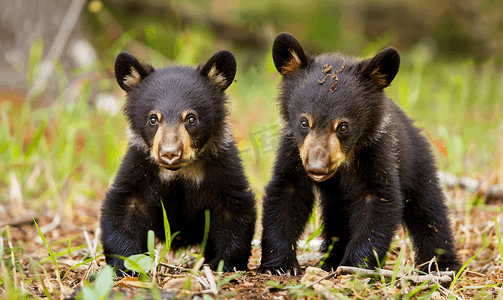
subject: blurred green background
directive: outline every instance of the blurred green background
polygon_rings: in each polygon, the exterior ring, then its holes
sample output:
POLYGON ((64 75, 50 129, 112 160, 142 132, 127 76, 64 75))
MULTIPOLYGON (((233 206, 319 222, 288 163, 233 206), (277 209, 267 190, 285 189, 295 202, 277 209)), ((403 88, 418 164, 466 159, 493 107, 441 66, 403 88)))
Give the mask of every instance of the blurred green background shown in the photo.
MULTIPOLYGON (((460 176, 483 177, 497 183, 503 183, 503 120, 499 110, 503 105, 503 2, 479 0, 376 1, 372 0, 334 1, 278 1, 217 0, 213 1, 96 0, 84 2, 75 29, 92 48, 95 58, 88 64, 69 67, 64 55, 53 60, 55 80, 31 93, 42 63, 55 41, 42 35, 34 37, 25 56, 21 56, 8 71, 25 79, 25 85, 14 88, 5 79, 0 87, 0 205, 27 205, 36 211, 55 209, 62 196, 66 198, 65 213, 77 218, 74 207, 93 207, 94 214, 120 163, 127 146, 125 119, 118 109, 124 102, 124 92, 118 87, 113 74, 114 59, 119 52, 125 50, 157 68, 173 64, 195 65, 205 61, 218 50, 229 49, 236 55, 238 66, 236 80, 228 90, 230 101, 230 123, 239 146, 249 179, 260 201, 265 185, 270 177, 277 141, 277 134, 281 125, 276 104, 277 84, 281 80, 272 63, 271 48, 274 37, 283 30, 292 33, 310 54, 337 51, 365 58, 388 46, 395 46, 403 56, 400 71, 387 92, 416 122, 431 142, 441 170, 460 176)), ((63 20, 55 17, 53 33, 57 31, 63 20)), ((61 47, 70 47, 71 34, 61 47)), ((5 58, 10 53, 3 49, 5 58)))

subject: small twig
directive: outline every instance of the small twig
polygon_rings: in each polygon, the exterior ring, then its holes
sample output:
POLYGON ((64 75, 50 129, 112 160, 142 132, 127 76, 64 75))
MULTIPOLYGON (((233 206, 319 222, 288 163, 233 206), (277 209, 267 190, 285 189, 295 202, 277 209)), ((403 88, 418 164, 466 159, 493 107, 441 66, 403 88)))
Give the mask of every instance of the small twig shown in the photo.
MULTIPOLYGON (((400 277, 397 276, 397 279, 405 279, 415 283, 420 283, 428 281, 438 282, 442 285, 451 283, 452 281, 454 271, 444 271, 442 272, 435 272, 431 274, 423 275, 408 275, 400 277)), ((357 275, 369 277, 374 276, 382 276, 386 278, 391 278, 393 275, 393 271, 386 270, 380 269, 373 270, 363 269, 355 267, 339 266, 335 272, 339 275, 351 275, 355 274, 357 275)))
POLYGON ((154 255, 153 262, 152 266, 154 266, 151 271, 152 281, 152 285, 156 286, 155 285, 156 280, 159 276, 157 271, 157 267, 160 260, 159 255, 160 255, 157 249, 153 249, 154 255))
POLYGON ((323 280, 327 279, 331 277, 332 277, 337 274, 337 271, 334 271, 321 278, 307 285, 306 287, 311 287, 316 284, 322 281, 323 280))
POLYGON ((163 266, 167 268, 173 269, 177 269, 183 272, 190 272, 191 270, 191 269, 180 267, 182 266, 177 266, 169 264, 163 262, 159 262, 159 265, 163 266))
POLYGON ((204 289, 211 290, 211 286, 209 282, 208 284, 208 281, 203 278, 202 277, 198 275, 196 276, 194 275, 197 279, 200 284, 201 284, 204 289))
POLYGON ((84 229, 83 231, 83 235, 84 235, 89 253, 91 257, 95 257, 95 253, 94 249, 93 244, 90 239, 88 234, 87 230, 84 229))
POLYGON ((93 251, 95 255, 96 255, 98 244, 100 232, 100 227, 97 227, 95 231, 95 235, 93 243, 93 251))
POLYGON ((185 278, 186 276, 186 274, 170 274, 162 273, 158 275, 160 276, 158 277, 162 277, 177 278, 185 278))
POLYGON ((98 268, 97 264, 95 260, 93 260, 89 265, 89 266, 84 275, 81 279, 79 284, 78 285, 78 286, 83 287, 85 283, 86 279, 88 279, 90 273, 95 273, 98 268))
POLYGON ((191 294, 193 295, 197 295, 212 294, 212 291, 209 289, 205 290, 199 291, 192 291, 191 294))
POLYGON ((205 265, 203 268, 204 274, 205 274, 210 286, 210 288, 213 294, 217 296, 218 292, 216 285, 215 280, 210 269, 208 265, 205 265))
POLYGON ((28 189, 32 189, 35 186, 36 182, 36 181, 42 172, 42 163, 38 163, 28 178, 25 185, 28 189))
POLYGON ((439 287, 439 291, 444 294, 444 295, 446 298, 450 298, 451 295, 455 297, 456 299, 461 300, 461 298, 453 293, 452 291, 446 288, 441 285, 439 287))
POLYGON ((204 263, 205 259, 204 257, 201 257, 195 264, 193 268, 191 270, 194 274, 198 274, 197 273, 204 263))
POLYGON ((21 207, 23 200, 21 189, 19 182, 14 171, 9 172, 10 187, 9 191, 10 195, 10 199, 12 204, 18 207, 21 207))

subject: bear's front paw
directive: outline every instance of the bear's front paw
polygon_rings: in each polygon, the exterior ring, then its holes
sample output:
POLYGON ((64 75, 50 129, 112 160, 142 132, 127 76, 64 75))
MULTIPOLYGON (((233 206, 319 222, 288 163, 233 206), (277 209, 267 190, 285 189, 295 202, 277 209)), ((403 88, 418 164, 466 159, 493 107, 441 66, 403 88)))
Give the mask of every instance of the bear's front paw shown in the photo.
POLYGON ((267 267, 261 266, 257 269, 257 273, 272 275, 276 275, 283 276, 283 275, 290 276, 297 276, 302 274, 302 272, 300 266, 296 260, 295 262, 288 266, 273 266, 267 267))

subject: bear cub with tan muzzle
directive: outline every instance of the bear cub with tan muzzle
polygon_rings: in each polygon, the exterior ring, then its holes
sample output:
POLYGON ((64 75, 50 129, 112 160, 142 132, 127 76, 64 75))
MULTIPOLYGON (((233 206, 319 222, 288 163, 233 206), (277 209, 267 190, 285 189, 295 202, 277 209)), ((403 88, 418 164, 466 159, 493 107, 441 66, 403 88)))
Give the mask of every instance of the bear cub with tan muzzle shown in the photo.
POLYGON ((267 186, 263 203, 263 225, 261 273, 299 275, 301 271, 296 255, 297 242, 304 229, 314 205, 316 190, 319 195, 323 222, 323 251, 333 248, 321 267, 326 270, 335 269, 340 265, 373 269, 384 257, 400 224, 404 224, 412 237, 416 266, 425 263, 435 257, 440 269, 458 270, 459 266, 443 194, 436 175, 437 169, 428 142, 401 109, 383 91, 394 79, 399 69, 400 57, 396 49, 386 48, 370 59, 362 60, 338 54, 324 54, 313 57, 306 53, 291 34, 283 33, 276 37, 273 46, 273 58, 276 68, 283 76, 280 85, 279 105, 284 124, 271 180, 267 186))
POLYGON ((174 66, 156 70, 150 65, 141 63, 128 52, 121 52, 115 60, 115 73, 118 84, 128 93, 124 111, 129 124, 128 130, 130 137, 127 150, 112 186, 107 193, 101 209, 101 239, 107 263, 118 268, 117 274, 122 276, 125 269, 123 258, 135 254, 147 252, 147 232, 152 229, 158 239, 163 240, 165 236, 161 201, 164 206, 172 233, 179 231, 171 245, 175 249, 201 243, 205 230, 205 209, 210 211, 209 233, 204 255, 207 262, 215 269, 220 261, 224 260, 224 271, 246 270, 256 221, 255 199, 244 173, 234 139, 226 121, 227 112, 225 91, 235 78, 236 64, 233 53, 224 50, 217 53, 197 68, 174 66))

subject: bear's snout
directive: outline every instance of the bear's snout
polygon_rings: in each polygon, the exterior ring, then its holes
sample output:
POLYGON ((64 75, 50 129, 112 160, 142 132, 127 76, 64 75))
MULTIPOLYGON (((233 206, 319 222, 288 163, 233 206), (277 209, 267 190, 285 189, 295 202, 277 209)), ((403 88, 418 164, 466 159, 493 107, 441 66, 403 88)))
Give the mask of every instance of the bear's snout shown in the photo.
POLYGON ((162 146, 160 150, 159 151, 159 156, 163 163, 169 167, 170 166, 177 166, 181 159, 182 155, 182 151, 181 147, 171 146, 162 146))
POLYGON ((339 166, 344 160, 343 154, 341 153, 338 139, 334 133, 325 133, 321 134, 316 131, 318 130, 314 130, 309 133, 300 149, 301 156, 305 170, 311 178, 317 182, 323 182, 332 176, 337 170, 339 166))

